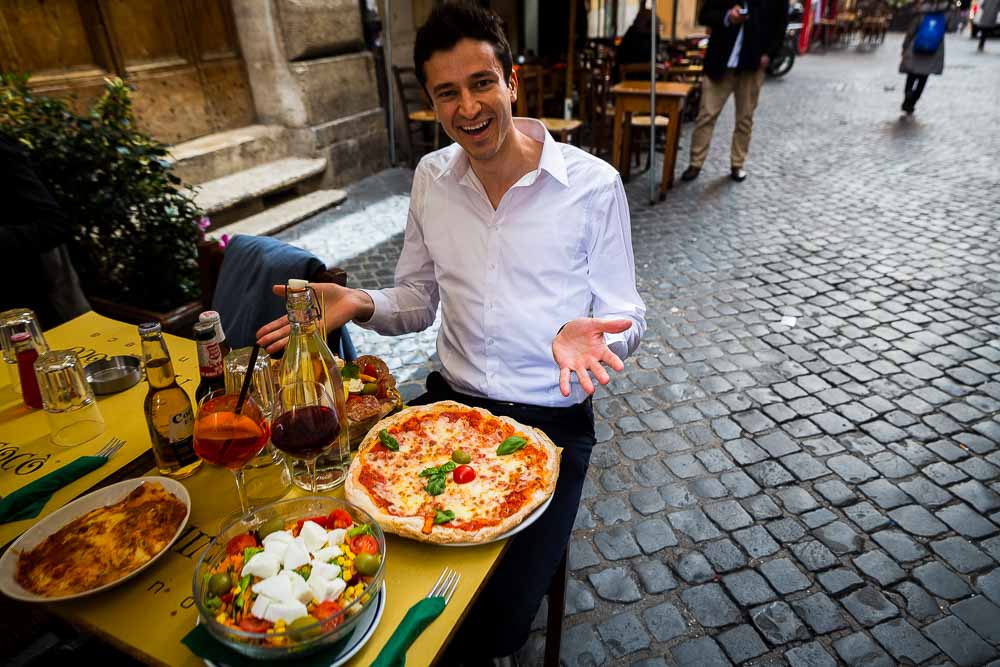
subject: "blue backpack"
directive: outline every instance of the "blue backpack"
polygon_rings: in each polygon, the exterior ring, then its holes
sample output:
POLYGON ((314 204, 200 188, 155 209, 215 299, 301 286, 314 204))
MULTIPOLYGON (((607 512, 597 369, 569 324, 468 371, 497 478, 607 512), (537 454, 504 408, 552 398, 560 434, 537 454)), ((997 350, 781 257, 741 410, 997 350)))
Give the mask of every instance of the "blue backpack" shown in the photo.
POLYGON ((924 15, 914 37, 913 48, 914 52, 926 54, 932 54, 936 52, 940 46, 944 37, 946 26, 946 18, 944 12, 935 12, 924 15))

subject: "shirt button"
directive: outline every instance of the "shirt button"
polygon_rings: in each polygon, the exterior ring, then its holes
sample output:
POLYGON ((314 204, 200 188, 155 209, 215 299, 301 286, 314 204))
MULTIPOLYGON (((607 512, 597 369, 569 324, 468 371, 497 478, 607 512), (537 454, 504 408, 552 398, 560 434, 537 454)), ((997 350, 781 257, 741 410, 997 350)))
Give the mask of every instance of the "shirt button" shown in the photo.
POLYGON ((487 340, 487 344, 489 345, 493 345, 494 344, 494 340, 495 339, 491 338, 487 340))
POLYGON ((496 265, 494 264, 490 264, 489 267, 490 270, 494 270, 496 269, 496 265))

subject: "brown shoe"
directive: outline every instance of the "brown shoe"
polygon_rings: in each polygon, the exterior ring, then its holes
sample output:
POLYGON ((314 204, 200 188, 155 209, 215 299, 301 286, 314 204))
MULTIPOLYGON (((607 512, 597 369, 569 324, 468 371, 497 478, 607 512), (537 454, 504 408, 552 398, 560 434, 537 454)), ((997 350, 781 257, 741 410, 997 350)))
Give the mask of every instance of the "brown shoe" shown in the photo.
POLYGON ((697 178, 700 174, 701 168, 693 165, 689 165, 686 169, 681 176, 681 181, 691 181, 697 178))

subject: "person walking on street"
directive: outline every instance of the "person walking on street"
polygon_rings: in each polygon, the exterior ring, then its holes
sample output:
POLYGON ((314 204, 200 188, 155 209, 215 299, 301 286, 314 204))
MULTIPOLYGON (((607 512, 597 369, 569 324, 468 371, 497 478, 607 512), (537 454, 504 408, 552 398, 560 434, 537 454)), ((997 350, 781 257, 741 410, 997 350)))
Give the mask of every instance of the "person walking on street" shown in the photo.
POLYGON ((1000 14, 1000 0, 983 0, 978 21, 975 25, 980 31, 979 36, 978 51, 983 51, 987 37, 997 26, 998 22, 998 14, 1000 14))
POLYGON ((778 54, 783 42, 788 20, 788 0, 742 0, 742 4, 732 4, 733 0, 706 0, 699 14, 699 23, 708 27, 711 33, 704 63, 705 75, 700 108, 693 132, 689 165, 682 175, 682 180, 691 181, 698 176, 707 157, 716 121, 730 95, 734 95, 736 120, 731 149, 731 179, 742 182, 746 177, 744 166, 750 143, 754 113, 768 62, 778 54))
MULTIPOLYGON (((442 369, 427 376, 427 392, 408 403, 416 406, 448 399, 483 408, 542 430, 563 449, 557 485, 549 509, 510 543, 500 564, 480 593, 439 664, 479 664, 515 653, 526 642, 534 616, 565 552, 578 510, 595 436, 592 400, 596 383, 605 384, 624 367, 622 360, 637 348, 645 327, 645 306, 637 291, 627 198, 618 173, 605 162, 573 146, 555 141, 538 120, 511 117, 518 92, 510 48, 497 15, 471 4, 447 3, 438 6, 415 35, 414 68, 452 145, 425 156, 416 168, 402 250, 396 267, 394 287, 378 290, 351 289, 333 284, 313 285, 325 294, 327 330, 350 321, 388 336, 423 330, 434 322, 440 305, 442 322, 436 345, 442 369)), ((262 327, 257 341, 270 352, 283 347, 288 331, 287 317, 262 327)))
POLYGON ((904 91, 904 99, 901 109, 908 114, 912 114, 926 84, 929 74, 941 75, 943 71, 945 50, 944 39, 944 27, 947 23, 947 13, 952 3, 947 0, 922 0, 915 5, 913 18, 905 36, 902 48, 902 57, 898 72, 907 74, 904 91))

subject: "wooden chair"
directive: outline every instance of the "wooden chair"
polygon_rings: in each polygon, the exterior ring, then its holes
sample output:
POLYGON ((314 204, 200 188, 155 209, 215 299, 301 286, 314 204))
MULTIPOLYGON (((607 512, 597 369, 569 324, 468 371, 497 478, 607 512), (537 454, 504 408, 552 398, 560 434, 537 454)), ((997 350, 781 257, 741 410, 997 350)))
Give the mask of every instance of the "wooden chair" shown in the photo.
POLYGON ((544 116, 544 80, 542 68, 534 67, 522 67, 518 71, 518 97, 516 103, 516 115, 524 117, 534 117, 541 121, 548 131, 558 138, 562 143, 568 143, 568 137, 572 135, 574 143, 579 144, 579 130, 582 125, 581 120, 554 118, 544 116))
POLYGON ((591 153, 600 155, 608 149, 612 133, 615 113, 610 92, 611 85, 610 64, 602 63, 587 72, 587 89, 589 113, 587 117, 590 130, 590 144, 591 153))
POLYGON ((402 140, 411 167, 415 167, 418 159, 417 148, 428 150, 436 150, 440 144, 440 128, 435 115, 415 74, 415 68, 392 66, 397 93, 406 116, 406 132, 403 133, 402 140), (428 123, 433 125, 433 142, 423 138, 425 129, 428 123))

